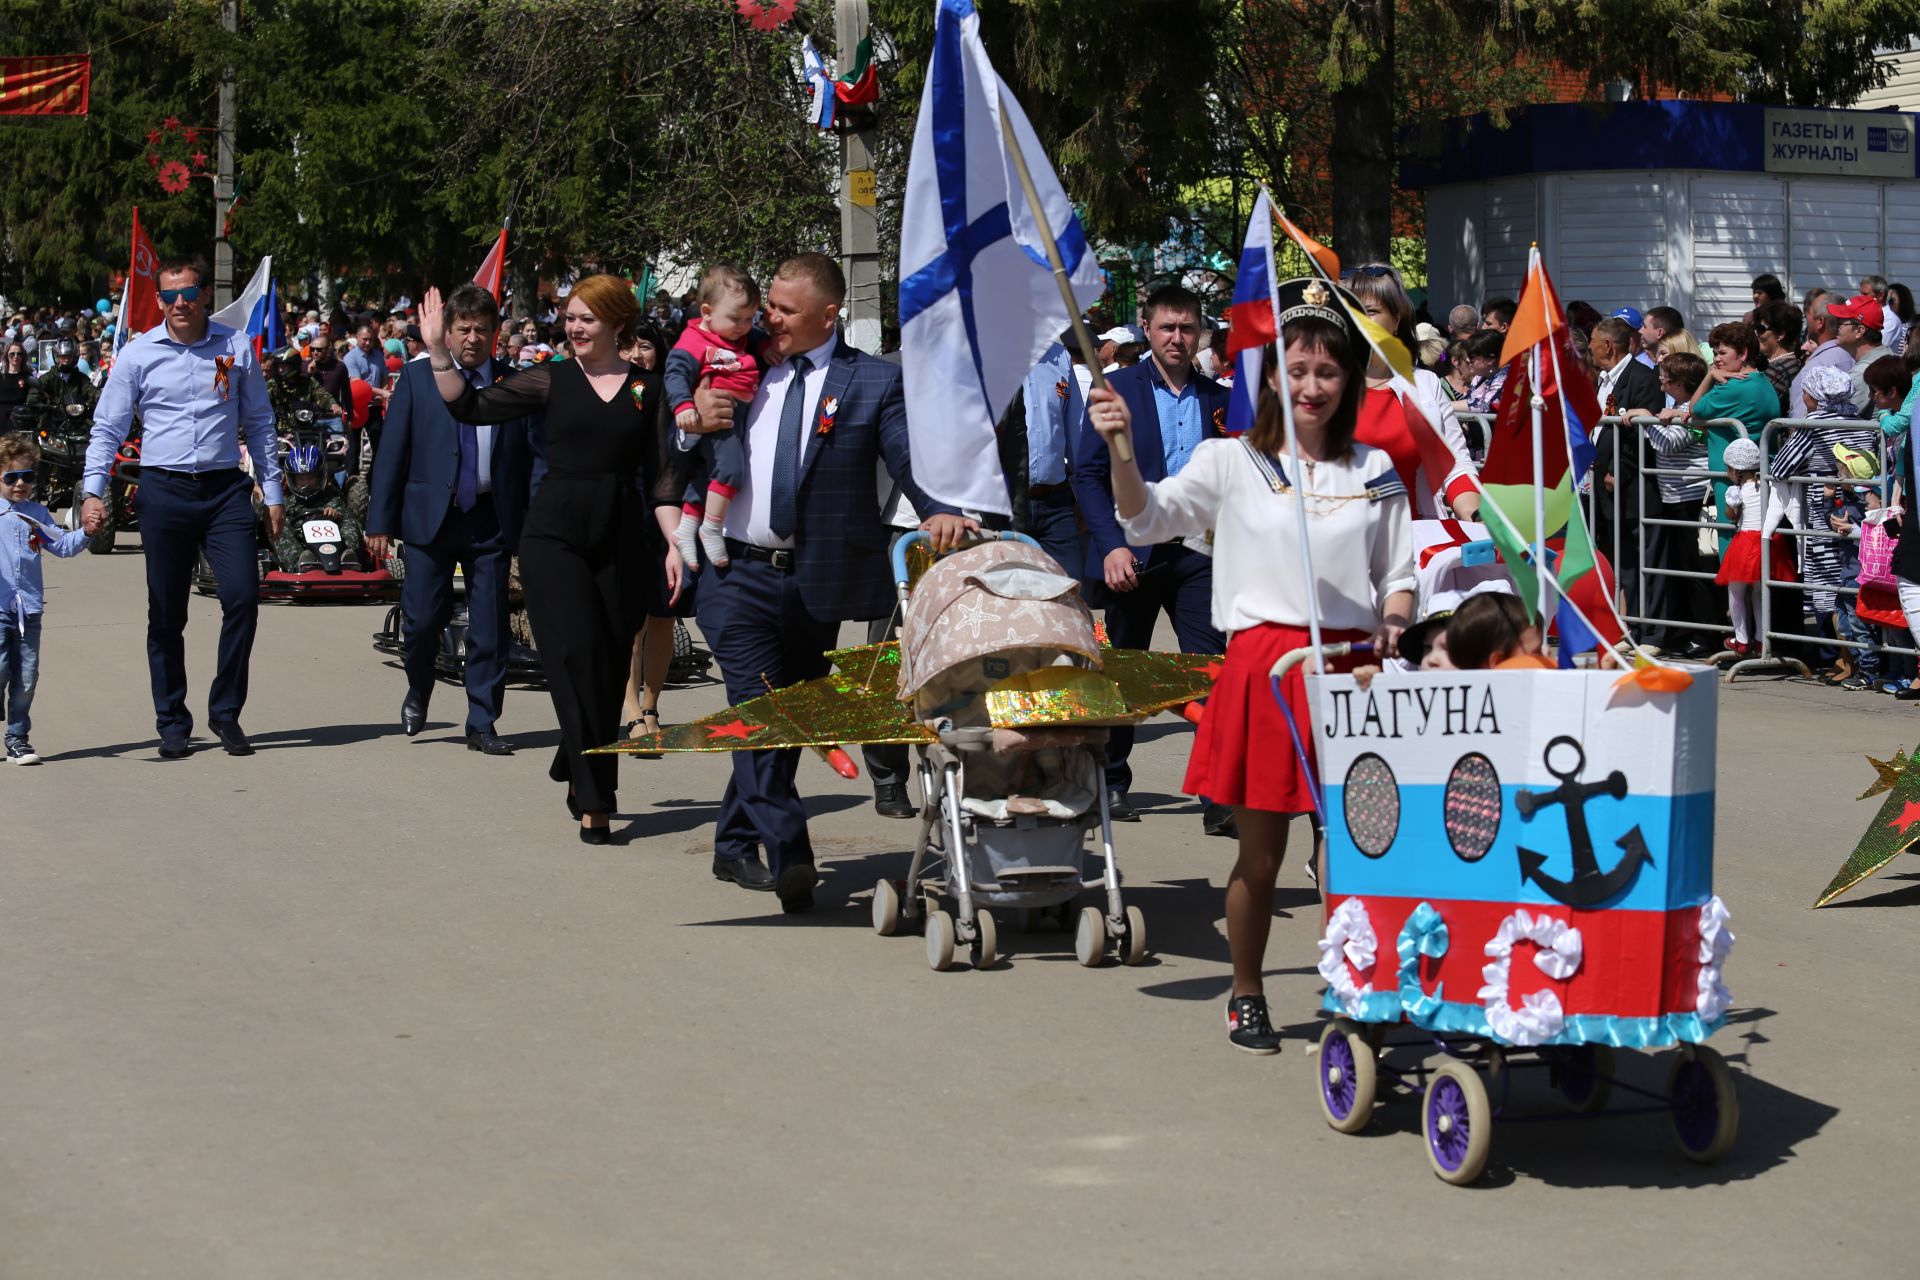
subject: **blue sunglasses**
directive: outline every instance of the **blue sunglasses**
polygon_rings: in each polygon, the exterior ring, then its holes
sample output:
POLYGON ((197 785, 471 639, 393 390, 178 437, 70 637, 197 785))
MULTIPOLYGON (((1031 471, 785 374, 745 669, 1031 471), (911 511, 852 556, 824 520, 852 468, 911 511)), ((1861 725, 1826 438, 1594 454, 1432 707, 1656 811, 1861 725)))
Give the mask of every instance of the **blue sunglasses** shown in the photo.
POLYGON ((193 301, 199 299, 201 292, 201 287, 197 285, 173 289, 162 289, 157 291, 157 298, 163 306, 171 306, 177 300, 193 301))
POLYGON ((36 472, 31 469, 25 469, 6 472, 0 475, 0 484, 11 485, 35 481, 36 472))

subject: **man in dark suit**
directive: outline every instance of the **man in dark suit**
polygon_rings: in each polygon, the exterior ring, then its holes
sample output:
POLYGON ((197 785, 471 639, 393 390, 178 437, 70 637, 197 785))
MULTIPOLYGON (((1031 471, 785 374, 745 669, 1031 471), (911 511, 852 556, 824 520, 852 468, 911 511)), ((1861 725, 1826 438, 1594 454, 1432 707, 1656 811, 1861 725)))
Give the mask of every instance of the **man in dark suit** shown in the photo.
MULTIPOLYGON (((1629 613, 1637 611, 1641 566, 1637 534, 1644 509, 1659 507, 1658 491, 1641 471, 1641 433, 1633 428, 1608 424, 1599 430, 1594 467, 1594 538, 1597 548, 1613 563, 1616 584, 1626 600, 1629 613)), ((1641 410, 1656 414, 1667 406, 1657 371, 1633 357, 1634 330, 1624 318, 1610 317, 1596 323, 1589 337, 1590 355, 1597 373, 1596 394, 1604 415, 1611 417, 1641 410)), ((1660 531, 1648 530, 1650 545, 1660 531)), ((1663 583, 1667 580, 1654 577, 1648 584, 1663 583)))
MULTIPOLYGON (((468 600, 464 677, 468 698, 466 738, 469 749, 491 755, 512 755, 512 748, 495 733, 507 676, 509 562, 520 535, 536 464, 535 424, 525 421, 478 427, 453 420, 424 359, 404 365, 389 404, 381 444, 375 455, 367 543, 375 558, 383 558, 395 533, 403 541, 406 573, 402 589, 403 647, 408 686, 401 713, 402 730, 411 738, 424 727, 441 637, 453 611, 453 575, 457 564, 464 574, 468 600)), ((489 291, 468 285, 446 300, 449 349, 469 380, 484 387, 511 370, 492 356, 498 320, 496 303, 489 291)))
MULTIPOLYGON (((1173 542, 1150 547, 1129 546, 1115 518, 1109 452, 1100 435, 1087 429, 1072 436, 1075 452, 1071 482, 1090 535, 1084 574, 1092 601, 1105 600, 1108 639, 1115 648, 1151 649, 1154 629, 1162 611, 1169 616, 1183 652, 1223 654, 1226 640, 1212 622, 1211 554, 1208 548, 1173 542)), ((1180 286, 1166 286, 1149 295, 1144 311, 1151 358, 1108 375, 1109 386, 1125 400, 1131 415, 1133 448, 1143 479, 1153 483, 1179 473, 1200 441, 1222 434, 1230 392, 1194 369, 1202 313, 1198 297, 1180 286)), ((1138 820, 1127 797, 1132 779, 1129 760, 1135 732, 1130 726, 1111 730, 1106 781, 1111 813, 1118 821, 1138 820)), ((1210 834, 1232 833, 1232 810, 1207 802, 1202 823, 1210 834)))
MULTIPOLYGON (((839 338, 836 328, 846 285, 838 264, 822 254, 802 254, 781 264, 767 291, 764 318, 772 341, 765 360, 768 370, 753 400, 743 404, 703 383, 694 398, 703 432, 734 424, 744 446, 748 473, 729 506, 725 530, 731 563, 725 568, 707 567, 699 591, 698 620, 722 672, 731 704, 828 673, 841 622, 885 616, 895 603, 876 473, 882 461, 941 549, 956 544, 974 523, 926 495, 912 479, 901 367, 860 352, 839 338)), ((817 877, 803 806, 794 785, 799 750, 736 752, 716 828, 713 874, 750 890, 775 891, 788 912, 810 909, 817 877)))

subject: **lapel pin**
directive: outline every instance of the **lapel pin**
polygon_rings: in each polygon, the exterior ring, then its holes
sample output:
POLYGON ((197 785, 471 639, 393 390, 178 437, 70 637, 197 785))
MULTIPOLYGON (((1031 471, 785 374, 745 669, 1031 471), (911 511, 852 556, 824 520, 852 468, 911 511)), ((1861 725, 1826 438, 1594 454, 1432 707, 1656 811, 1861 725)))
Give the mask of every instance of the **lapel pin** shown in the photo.
POLYGON ((829 396, 822 399, 819 408, 819 422, 816 434, 824 436, 830 433, 834 425, 839 403, 838 398, 829 396))

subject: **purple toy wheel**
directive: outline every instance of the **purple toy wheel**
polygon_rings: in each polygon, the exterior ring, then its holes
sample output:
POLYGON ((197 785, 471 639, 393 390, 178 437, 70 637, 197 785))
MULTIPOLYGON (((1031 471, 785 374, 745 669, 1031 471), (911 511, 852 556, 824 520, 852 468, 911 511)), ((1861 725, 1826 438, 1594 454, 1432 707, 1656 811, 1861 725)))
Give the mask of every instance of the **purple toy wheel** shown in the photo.
POLYGON ((1356 1093, 1354 1074, 1354 1054, 1346 1036, 1330 1037, 1321 1050, 1321 1084, 1324 1100, 1329 1116, 1338 1121, 1344 1121, 1353 1111, 1356 1093))
POLYGON ((1719 1054, 1704 1045, 1689 1045, 1674 1056, 1669 1076, 1668 1089, 1671 1127, 1685 1157, 1703 1165, 1719 1160, 1730 1148, 1738 1131, 1739 1107, 1734 1078, 1719 1054))
POLYGON ((1429 1141, 1435 1162, 1445 1171, 1456 1172, 1461 1166, 1468 1152, 1471 1120, 1464 1092, 1453 1079, 1438 1079, 1428 1094, 1427 1104, 1429 1141))
POLYGON ((1491 1142, 1491 1114, 1485 1086, 1472 1066, 1460 1061, 1448 1061, 1435 1070, 1425 1091, 1423 1128, 1431 1166, 1441 1179, 1456 1186, 1474 1182, 1484 1169, 1491 1142))
POLYGON ((1377 1061, 1365 1028, 1343 1017, 1326 1025, 1320 1040, 1318 1063, 1320 1097, 1323 1113, 1330 1127, 1339 1133, 1358 1133, 1370 1123, 1377 1092, 1377 1061))
POLYGON ((1575 1112, 1589 1113, 1601 1110, 1609 1100, 1615 1068, 1615 1058, 1611 1046, 1592 1044, 1563 1047, 1551 1054, 1552 1078, 1568 1106, 1575 1112))

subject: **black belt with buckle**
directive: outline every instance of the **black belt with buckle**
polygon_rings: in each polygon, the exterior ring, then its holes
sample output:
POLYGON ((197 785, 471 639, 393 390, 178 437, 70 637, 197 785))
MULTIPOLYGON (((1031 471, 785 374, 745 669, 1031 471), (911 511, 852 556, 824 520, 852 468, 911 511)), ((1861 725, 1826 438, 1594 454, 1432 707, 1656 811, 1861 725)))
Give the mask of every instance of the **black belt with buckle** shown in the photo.
POLYGON ((777 571, 791 573, 794 568, 794 552, 790 549, 765 548, 729 538, 724 540, 730 557, 767 563, 777 571))
POLYGON ((1036 498, 1070 494, 1072 489, 1068 482, 1046 484, 1031 484, 1028 490, 1029 498, 1036 498))

